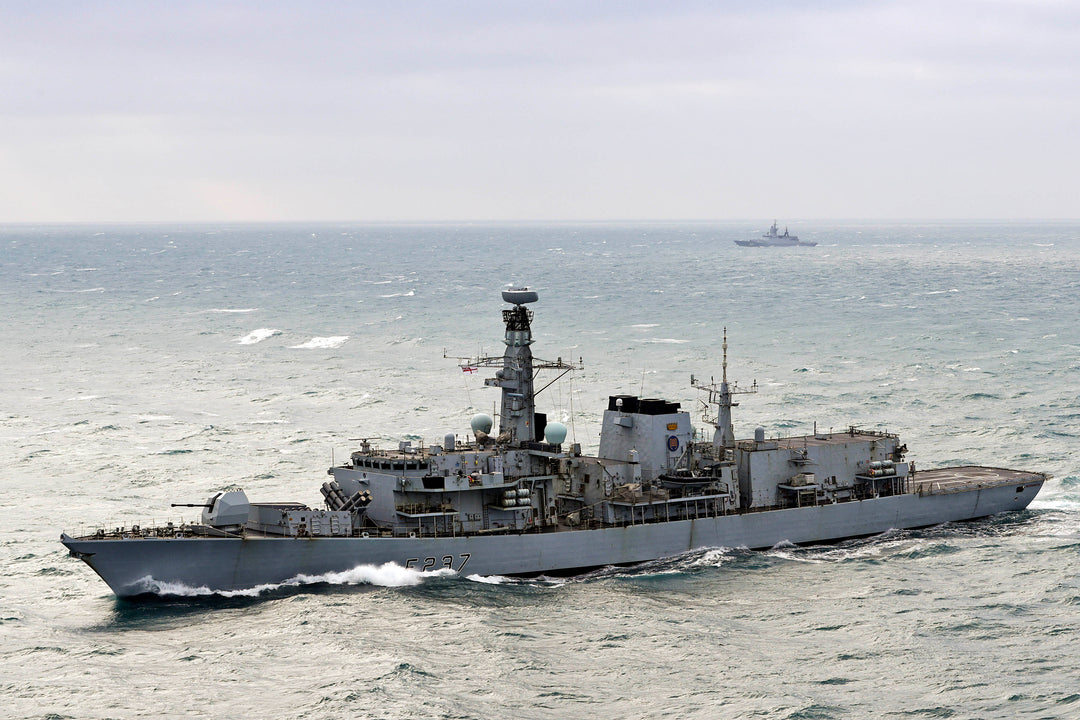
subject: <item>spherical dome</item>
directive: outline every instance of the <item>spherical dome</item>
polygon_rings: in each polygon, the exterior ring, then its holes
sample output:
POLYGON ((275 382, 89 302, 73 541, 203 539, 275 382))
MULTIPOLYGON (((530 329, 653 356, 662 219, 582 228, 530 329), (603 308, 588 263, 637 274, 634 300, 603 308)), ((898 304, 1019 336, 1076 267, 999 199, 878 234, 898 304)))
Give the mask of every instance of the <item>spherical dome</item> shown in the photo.
POLYGON ((486 414, 481 413, 473 416, 470 425, 474 434, 478 432, 486 433, 490 433, 493 423, 492 418, 486 414))
POLYGON ((568 432, 567 427, 563 424, 559 422, 551 422, 546 425, 545 432, 545 438, 548 443, 556 445, 562 444, 565 440, 568 432))

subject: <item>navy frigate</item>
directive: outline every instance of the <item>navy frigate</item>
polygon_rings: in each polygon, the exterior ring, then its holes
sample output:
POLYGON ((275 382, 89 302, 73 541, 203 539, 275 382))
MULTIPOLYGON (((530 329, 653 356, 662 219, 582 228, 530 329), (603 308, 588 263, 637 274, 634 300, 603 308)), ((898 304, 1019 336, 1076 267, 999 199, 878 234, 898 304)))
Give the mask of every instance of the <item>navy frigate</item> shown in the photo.
POLYGON ((813 247, 818 244, 814 241, 801 241, 797 235, 790 234, 786 226, 784 232, 780 234, 775 220, 768 232, 764 233, 760 238, 748 240, 734 240, 735 244, 745 247, 788 247, 792 246, 813 247))
POLYGON ((537 375, 545 371, 561 377, 581 364, 532 356, 533 290, 503 291, 504 355, 460 359, 463 370, 493 370, 484 384, 502 389, 497 431, 490 416, 477 414, 464 438, 452 433, 433 443, 382 449, 364 440, 344 464, 333 464, 321 486, 322 506, 298 502, 253 502, 241 488, 217 492, 203 504, 199 522, 105 528, 81 537, 60 536, 72 556, 86 562, 120 598, 172 592, 171 587, 220 593, 309 581, 361 567, 394 564, 419 571, 447 569, 463 574, 520 576, 573 573, 600 566, 628 565, 711 547, 769 548, 779 543, 817 543, 978 518, 1026 508, 1049 476, 1044 473, 976 466, 919 469, 904 460, 907 449, 896 434, 859 428, 797 437, 768 438, 761 427, 748 440, 734 438, 731 413, 736 395, 755 390, 727 382, 727 343, 724 337, 722 381, 690 381, 705 396, 711 433, 698 434, 678 402, 623 394, 609 397, 596 455, 584 455, 579 444, 566 442, 567 428, 537 410, 537 375))

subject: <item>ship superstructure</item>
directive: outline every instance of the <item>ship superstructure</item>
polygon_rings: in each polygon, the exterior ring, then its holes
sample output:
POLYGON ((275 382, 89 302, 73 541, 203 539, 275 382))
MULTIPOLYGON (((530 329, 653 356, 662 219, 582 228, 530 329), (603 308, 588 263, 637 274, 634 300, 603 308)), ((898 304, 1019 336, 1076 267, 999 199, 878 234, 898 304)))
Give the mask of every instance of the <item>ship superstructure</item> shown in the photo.
POLYGON ((712 437, 699 436, 680 403, 625 394, 608 398, 597 455, 584 455, 577 443, 566 443, 567 428, 537 410, 537 398, 548 384, 581 364, 533 358, 530 304, 539 300, 535 292, 523 289, 503 292, 504 355, 461 359, 464 367, 495 371, 484 383, 502 391, 497 432, 492 417, 476 414, 464 439, 451 432, 433 444, 381 449, 366 441, 320 485, 325 507, 296 503, 252 503, 240 488, 217 493, 204 504, 200 523, 104 529, 80 538, 61 536, 72 555, 88 562, 120 597, 160 591, 173 584, 224 591, 255 587, 390 562, 421 570, 443 567, 466 573, 517 575, 575 571, 603 565, 634 563, 715 546, 769 547, 779 542, 818 542, 973 518, 1027 507, 1047 477, 1041 473, 981 467, 961 467, 917 472, 904 460, 907 449, 895 434, 854 428, 793 438, 768 438, 760 427, 751 439, 736 440, 732 428, 733 397, 745 391, 728 382, 725 331, 722 382, 690 382, 706 395, 712 437), (537 391, 537 372, 550 371, 555 377, 537 391))

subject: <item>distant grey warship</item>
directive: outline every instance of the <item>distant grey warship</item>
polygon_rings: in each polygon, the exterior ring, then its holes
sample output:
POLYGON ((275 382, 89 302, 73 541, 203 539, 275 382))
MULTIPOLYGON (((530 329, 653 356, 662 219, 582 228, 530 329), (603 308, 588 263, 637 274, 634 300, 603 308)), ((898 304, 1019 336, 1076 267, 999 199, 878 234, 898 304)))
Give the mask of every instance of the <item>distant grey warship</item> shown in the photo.
POLYGON ((786 226, 783 234, 779 234, 777 222, 775 220, 768 232, 762 235, 760 239, 744 240, 734 240, 735 244, 745 247, 774 247, 797 246, 813 247, 818 244, 813 241, 800 241, 797 235, 790 235, 786 226))
POLYGON ((731 422, 734 395, 751 391, 727 382, 727 342, 723 338, 723 381, 703 383, 691 376, 691 385, 706 395, 712 437, 695 435, 689 414, 676 402, 625 394, 609 397, 596 456, 584 455, 577 443, 566 443, 567 428, 537 411, 536 373, 549 370, 561 377, 581 363, 539 360, 531 352, 534 291, 504 291, 504 355, 461 359, 463 370, 494 369, 485 385, 502 388, 498 432, 489 416, 476 415, 465 438, 449 434, 436 444, 381 450, 364 440, 346 463, 331 467, 321 487, 325 508, 297 502, 252 502, 240 488, 216 493, 202 506, 201 522, 102 529, 83 537, 60 536, 71 555, 88 563, 119 597, 168 593, 174 587, 226 592, 307 581, 364 566, 397 565, 423 572, 446 568, 465 575, 509 575, 568 574, 601 566, 634 564, 709 547, 768 548, 780 543, 823 542, 983 517, 1027 507, 1048 477, 1044 473, 970 466, 915 471, 897 434, 858 429, 771 440, 760 427, 751 439, 735 440, 731 422))

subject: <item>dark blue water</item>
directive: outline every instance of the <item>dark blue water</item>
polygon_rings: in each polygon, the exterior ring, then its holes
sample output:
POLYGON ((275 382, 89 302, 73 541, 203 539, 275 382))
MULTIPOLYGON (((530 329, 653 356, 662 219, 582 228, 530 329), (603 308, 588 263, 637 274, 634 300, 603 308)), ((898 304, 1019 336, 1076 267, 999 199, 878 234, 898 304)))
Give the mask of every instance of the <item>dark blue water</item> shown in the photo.
POLYGON ((0 355, 0 503, 5 521, 0 584, 0 718, 232 717, 436 717, 1065 718, 1080 717, 1080 692, 1073 647, 1080 628, 1080 227, 1075 224, 941 224, 805 223, 791 228, 818 248, 740 249, 731 242, 764 231, 750 224, 0 227, 0 299, 6 312, 0 355), (586 370, 541 395, 543 410, 569 424, 575 441, 594 448, 607 394, 635 391, 679 401, 697 415, 689 374, 719 376, 721 331, 729 331, 731 377, 759 387, 735 412, 736 433, 796 434, 854 424, 900 432, 920 468, 962 462, 1041 470, 1055 475, 1026 513, 815 548, 715 549, 630 570, 604 570, 583 578, 521 581, 370 569, 316 585, 273 587, 251 596, 172 596, 141 605, 117 601, 85 565, 65 555, 59 532, 180 518, 170 502, 199 502, 223 487, 242 485, 254 499, 318 502, 327 465, 354 449, 353 437, 431 439, 465 429, 473 412, 490 410, 496 395, 442 356, 501 350, 500 288, 525 283, 538 289, 534 350, 539 357, 583 357, 586 370))

